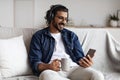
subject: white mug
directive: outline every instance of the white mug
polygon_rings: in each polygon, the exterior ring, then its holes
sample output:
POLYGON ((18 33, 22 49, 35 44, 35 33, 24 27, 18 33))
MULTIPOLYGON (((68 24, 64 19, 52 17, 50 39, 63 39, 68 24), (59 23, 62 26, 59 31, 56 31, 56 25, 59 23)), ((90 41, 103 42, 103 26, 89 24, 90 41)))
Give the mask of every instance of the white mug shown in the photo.
POLYGON ((70 60, 66 58, 62 58, 61 61, 61 69, 64 71, 69 71, 70 67, 70 60))

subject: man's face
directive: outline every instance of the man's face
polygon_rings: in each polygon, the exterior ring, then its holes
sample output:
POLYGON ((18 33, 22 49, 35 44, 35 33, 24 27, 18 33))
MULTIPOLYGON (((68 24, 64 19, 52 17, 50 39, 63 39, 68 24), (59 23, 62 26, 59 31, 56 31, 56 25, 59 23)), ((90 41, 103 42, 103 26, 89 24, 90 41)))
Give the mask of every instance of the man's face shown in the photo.
POLYGON ((58 11, 56 14, 52 23, 53 27, 54 27, 61 31, 64 27, 67 22, 68 13, 63 11, 58 11))

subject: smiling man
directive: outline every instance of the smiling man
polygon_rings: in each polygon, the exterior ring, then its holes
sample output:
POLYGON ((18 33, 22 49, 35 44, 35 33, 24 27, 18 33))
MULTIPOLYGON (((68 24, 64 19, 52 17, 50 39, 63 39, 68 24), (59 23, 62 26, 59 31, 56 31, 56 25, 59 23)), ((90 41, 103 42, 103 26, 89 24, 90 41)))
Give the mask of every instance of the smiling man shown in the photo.
POLYGON ((40 30, 34 34, 31 41, 29 57, 30 63, 34 74, 38 76, 39 76, 39 80, 104 80, 103 74, 89 67, 93 64, 92 58, 88 55, 89 56, 84 56, 84 54, 82 48, 78 39, 77 35, 71 31, 67 29, 65 29, 65 26, 68 21, 68 14, 69 16, 68 10, 65 6, 61 5, 52 5, 50 9, 47 12, 45 18, 48 25, 48 27, 41 30, 40 30), (63 58, 65 58, 70 60, 70 70, 66 72, 61 70, 60 60, 63 58))
POLYGON ((57 33, 61 32, 61 29, 62 31, 67 21, 67 12, 59 11, 58 11, 55 16, 54 20, 52 22, 51 20, 50 27, 50 31, 53 33, 57 33))

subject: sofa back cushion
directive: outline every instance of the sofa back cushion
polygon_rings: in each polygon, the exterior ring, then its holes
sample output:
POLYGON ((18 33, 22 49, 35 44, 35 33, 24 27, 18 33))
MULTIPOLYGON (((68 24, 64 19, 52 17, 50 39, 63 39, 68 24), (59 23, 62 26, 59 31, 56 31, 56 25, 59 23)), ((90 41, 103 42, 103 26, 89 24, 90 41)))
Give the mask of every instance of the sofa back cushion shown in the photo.
MULTIPOLYGON (((119 38, 120 38, 118 33, 120 32, 120 29, 115 29, 99 28, 71 28, 69 27, 68 29, 76 33, 77 34, 80 41, 85 54, 86 54, 90 47, 91 48, 96 49, 96 52, 94 57, 93 58, 94 63, 92 67, 97 69, 103 72, 110 72, 115 71, 114 69, 113 62, 111 62, 109 57, 108 54, 109 54, 108 49, 109 45, 106 44, 108 44, 107 37, 107 33, 108 29, 110 33, 111 31, 113 34, 113 32, 118 34, 118 37, 116 39, 120 40, 119 38)), ((32 35, 37 31, 41 29, 40 28, 34 29, 36 28, 8 28, 4 27, 3 29, 1 26, 0 31, 0 39, 6 39, 17 36, 22 35, 23 35, 23 37, 27 50, 28 51, 29 51, 29 47, 32 35)))

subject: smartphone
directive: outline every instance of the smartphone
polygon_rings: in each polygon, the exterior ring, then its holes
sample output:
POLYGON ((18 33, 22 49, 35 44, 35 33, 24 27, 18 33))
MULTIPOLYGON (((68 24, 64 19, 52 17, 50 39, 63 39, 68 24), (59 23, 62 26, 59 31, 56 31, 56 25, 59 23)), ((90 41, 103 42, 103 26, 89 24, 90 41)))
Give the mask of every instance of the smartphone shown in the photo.
POLYGON ((96 51, 95 49, 89 49, 89 50, 86 55, 87 56, 88 55, 92 58, 93 58, 96 51))

